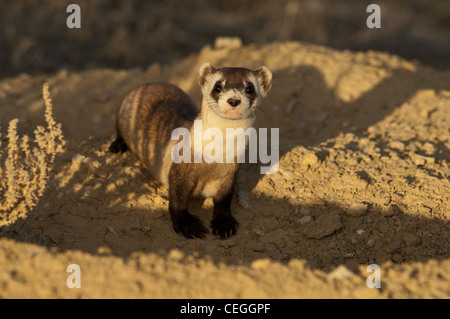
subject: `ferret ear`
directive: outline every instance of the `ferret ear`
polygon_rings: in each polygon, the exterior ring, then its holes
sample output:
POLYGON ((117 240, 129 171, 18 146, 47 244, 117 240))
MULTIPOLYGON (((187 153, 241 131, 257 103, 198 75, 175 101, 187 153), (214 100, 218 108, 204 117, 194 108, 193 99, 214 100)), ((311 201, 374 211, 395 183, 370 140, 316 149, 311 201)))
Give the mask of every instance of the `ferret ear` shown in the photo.
POLYGON ((253 71, 255 74, 258 80, 259 85, 261 89, 261 93, 264 97, 271 88, 272 86, 272 72, 265 66, 261 66, 261 67, 253 71))
POLYGON ((209 63, 205 63, 200 67, 199 72, 199 78, 198 80, 201 87, 202 87, 206 84, 207 80, 207 77, 217 71, 215 67, 209 63))

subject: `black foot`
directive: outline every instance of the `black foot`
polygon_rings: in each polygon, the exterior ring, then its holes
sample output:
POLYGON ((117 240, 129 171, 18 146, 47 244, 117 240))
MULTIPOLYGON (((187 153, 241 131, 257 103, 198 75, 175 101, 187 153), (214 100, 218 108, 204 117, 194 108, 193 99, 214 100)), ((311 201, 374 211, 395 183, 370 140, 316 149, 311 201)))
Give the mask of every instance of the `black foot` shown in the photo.
POLYGON ((238 223, 234 217, 230 216, 228 217, 218 217, 212 220, 211 223, 212 231, 214 235, 219 235, 223 238, 227 238, 237 233, 237 229, 238 223))
POLYGON ((128 149, 128 147, 122 137, 118 136, 111 144, 109 148, 109 151, 113 153, 123 153, 127 151, 128 149))
POLYGON ((186 210, 177 214, 177 218, 172 220, 174 231, 181 234, 185 237, 190 239, 193 238, 204 238, 208 231, 202 224, 198 217, 192 215, 186 210))

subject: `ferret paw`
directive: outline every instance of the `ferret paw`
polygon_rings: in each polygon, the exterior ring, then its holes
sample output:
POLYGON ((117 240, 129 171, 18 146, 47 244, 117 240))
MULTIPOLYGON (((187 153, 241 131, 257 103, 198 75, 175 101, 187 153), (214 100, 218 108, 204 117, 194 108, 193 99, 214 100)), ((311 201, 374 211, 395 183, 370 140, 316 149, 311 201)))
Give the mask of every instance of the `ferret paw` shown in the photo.
POLYGON ((212 233, 215 235, 219 235, 223 238, 227 238, 237 233, 237 229, 238 223, 235 218, 231 216, 226 216, 228 217, 218 217, 212 220, 211 223, 212 233))
POLYGON ((178 217, 177 220, 173 222, 173 227, 176 232, 181 234, 185 237, 189 239, 198 238, 204 238, 208 231, 201 222, 198 217, 194 216, 187 212, 178 217))

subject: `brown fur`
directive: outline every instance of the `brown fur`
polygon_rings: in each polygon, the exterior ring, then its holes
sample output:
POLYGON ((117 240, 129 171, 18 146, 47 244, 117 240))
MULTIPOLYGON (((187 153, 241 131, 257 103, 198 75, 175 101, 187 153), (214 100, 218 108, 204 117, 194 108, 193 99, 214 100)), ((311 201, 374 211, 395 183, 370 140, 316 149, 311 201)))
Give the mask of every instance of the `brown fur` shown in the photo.
MULTIPOLYGON (((188 238, 203 237, 207 230, 203 226, 197 217, 191 215, 187 210, 190 198, 196 196, 213 197, 214 203, 214 214, 212 223, 213 233, 226 237, 236 233, 237 221, 231 216, 230 205, 234 189, 235 178, 239 165, 236 161, 232 163, 182 163, 177 164, 172 161, 171 150, 178 141, 171 139, 172 130, 183 127, 191 131, 193 137, 193 119, 202 120, 203 131, 210 127, 217 127, 224 132, 227 127, 241 127, 245 129, 253 124, 254 117, 250 115, 235 119, 223 118, 215 111, 205 97, 210 92, 212 80, 221 76, 226 80, 228 87, 245 90, 243 84, 247 78, 257 78, 257 83, 264 94, 270 89, 271 77, 270 71, 265 71, 261 68, 255 71, 242 68, 232 68, 216 69, 207 63, 200 69, 199 80, 204 96, 201 112, 197 108, 188 95, 174 85, 165 83, 145 84, 133 90, 126 96, 119 109, 117 117, 117 139, 110 145, 110 150, 114 152, 130 150, 135 153, 146 166, 151 174, 169 186, 169 210, 171 214, 174 230, 188 238)), ((194 146, 192 142, 192 160, 194 146)), ((254 103, 258 104, 259 100, 254 103)))

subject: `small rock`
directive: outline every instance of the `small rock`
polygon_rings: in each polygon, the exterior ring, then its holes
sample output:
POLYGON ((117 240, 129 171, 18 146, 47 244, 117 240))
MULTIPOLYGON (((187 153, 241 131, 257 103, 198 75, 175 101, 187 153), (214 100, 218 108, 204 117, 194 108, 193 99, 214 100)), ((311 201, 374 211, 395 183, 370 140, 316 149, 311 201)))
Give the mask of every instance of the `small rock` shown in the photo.
POLYGON ((77 154, 72 157, 72 165, 74 165, 78 166, 82 164, 87 164, 92 166, 96 168, 100 167, 102 165, 97 161, 93 160, 90 158, 80 154, 77 154))
POLYGON ((301 163, 304 165, 311 165, 309 166, 315 165, 318 161, 318 160, 317 156, 313 153, 305 153, 301 159, 301 163))
POLYGON ((267 231, 266 228, 267 227, 262 227, 255 229, 254 232, 255 233, 260 236, 261 236, 265 235, 267 231))
POLYGON ((431 164, 432 164, 435 162, 435 158, 433 157, 429 157, 416 154, 412 156, 413 163, 418 166, 421 165, 425 165, 426 163, 431 164))
POLYGON ((418 155, 414 155, 412 158, 414 164, 418 166, 420 165, 424 165, 425 164, 425 160, 423 156, 418 155))
POLYGON ((256 212, 256 210, 252 204, 250 200, 250 194, 247 192, 243 191, 239 191, 238 196, 238 202, 243 208, 248 209, 254 212, 256 212))
POLYGON ((295 175, 293 171, 285 169, 281 170, 279 168, 279 171, 282 175, 283 176, 287 179, 291 179, 295 177, 295 175))
POLYGON ((373 239, 369 239, 366 245, 369 247, 374 247, 375 243, 375 240, 373 239))
POLYGON ((72 162, 81 163, 88 163, 88 164, 92 162, 92 160, 90 158, 80 154, 75 154, 72 158, 72 162))
POLYGON ((298 222, 299 225, 304 225, 310 222, 311 220, 311 216, 307 215, 309 216, 305 216, 299 219, 298 222))
POLYGON ((228 249, 237 245, 238 243, 238 242, 232 239, 230 239, 226 240, 220 241, 220 244, 218 244, 224 248, 228 249))
POLYGON ((351 166, 355 166, 359 164, 359 160, 356 158, 351 158, 347 160, 347 164, 351 166))
POLYGON ((435 146, 429 142, 425 142, 427 143, 423 144, 422 148, 426 153, 431 154, 435 153, 435 146))
POLYGON ((399 141, 393 141, 389 143, 389 146, 394 149, 396 149, 402 152, 403 151, 405 150, 405 144, 403 142, 399 141))
POLYGON ((253 251, 256 252, 264 252, 266 249, 264 245, 260 243, 256 244, 253 248, 253 251))
POLYGON ((344 253, 343 257, 346 258, 351 258, 355 256, 355 253, 353 252, 348 252, 344 253))
POLYGON ((278 261, 284 261, 290 258, 289 257, 286 253, 284 253, 281 252, 276 254, 272 257, 273 260, 278 261))
POLYGON ((357 230, 357 233, 358 235, 362 235, 366 232, 364 230, 360 229, 361 230, 357 230))
POLYGON ((320 215, 318 219, 303 226, 301 229, 303 233, 307 238, 314 239, 320 239, 324 237, 328 236, 334 233, 343 227, 340 216, 338 212, 330 212, 332 213, 320 215))
POLYGON ((413 142, 410 142, 407 147, 408 150, 412 152, 416 152, 418 149, 417 145, 413 142))

